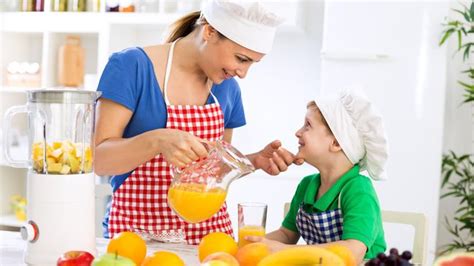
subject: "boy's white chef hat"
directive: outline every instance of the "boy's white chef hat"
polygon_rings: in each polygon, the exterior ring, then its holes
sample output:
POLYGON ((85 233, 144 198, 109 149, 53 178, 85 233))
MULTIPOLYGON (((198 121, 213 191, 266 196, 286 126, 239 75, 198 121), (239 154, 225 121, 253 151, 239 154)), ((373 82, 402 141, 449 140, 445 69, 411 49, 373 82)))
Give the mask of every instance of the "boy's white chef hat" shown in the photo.
POLYGON ((277 26, 282 23, 283 20, 275 14, 267 10, 257 1, 219 0, 210 0, 202 7, 202 13, 209 24, 229 39, 249 49, 257 52, 266 54, 271 50, 277 26))
POLYGON ((385 171, 385 167, 388 155, 388 146, 381 115, 375 110, 371 103, 362 91, 354 90, 341 90, 339 94, 321 98, 316 100, 317 105, 345 154, 353 164, 359 163, 361 170, 367 170, 371 178, 375 180, 382 180, 387 179, 385 171))

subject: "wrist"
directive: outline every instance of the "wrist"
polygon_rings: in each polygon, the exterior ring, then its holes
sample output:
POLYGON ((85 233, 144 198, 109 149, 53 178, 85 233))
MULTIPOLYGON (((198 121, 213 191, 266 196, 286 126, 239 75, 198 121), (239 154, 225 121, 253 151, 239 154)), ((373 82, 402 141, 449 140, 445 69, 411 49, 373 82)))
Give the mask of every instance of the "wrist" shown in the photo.
POLYGON ((157 154, 161 153, 161 149, 163 141, 165 141, 164 134, 166 130, 167 129, 157 129, 150 132, 152 133, 150 138, 149 139, 149 147, 153 150, 155 154, 157 154))
POLYGON ((254 154, 250 154, 246 155, 247 158, 252 164, 255 168, 257 170, 261 168, 257 166, 256 163, 256 158, 258 153, 252 153, 254 154))

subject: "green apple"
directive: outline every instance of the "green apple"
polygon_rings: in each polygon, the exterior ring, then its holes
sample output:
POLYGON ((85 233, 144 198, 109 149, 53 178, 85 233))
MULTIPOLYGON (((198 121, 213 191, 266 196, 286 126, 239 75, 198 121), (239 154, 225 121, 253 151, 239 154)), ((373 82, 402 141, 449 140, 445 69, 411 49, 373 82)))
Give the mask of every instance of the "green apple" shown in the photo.
POLYGON ((108 253, 97 258, 92 262, 92 266, 136 266, 136 264, 130 259, 116 254, 108 253))

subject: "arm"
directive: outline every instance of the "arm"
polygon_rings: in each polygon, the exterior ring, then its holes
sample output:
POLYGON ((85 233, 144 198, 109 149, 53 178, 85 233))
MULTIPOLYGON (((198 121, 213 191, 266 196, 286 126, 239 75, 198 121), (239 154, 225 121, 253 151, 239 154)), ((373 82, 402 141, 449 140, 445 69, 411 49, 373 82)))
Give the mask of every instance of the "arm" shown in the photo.
POLYGON ((95 142, 95 172, 99 175, 112 175, 125 173, 131 171, 140 165, 156 156, 157 154, 162 153, 165 158, 169 162, 176 166, 181 167, 194 160, 207 156, 207 151, 201 143, 199 139, 184 131, 168 129, 158 129, 149 131, 131 138, 123 138, 123 133, 133 113, 125 107, 112 101, 104 99, 100 99, 97 108, 97 112, 95 142))
POLYGON ((300 235, 296 232, 290 230, 283 227, 280 227, 279 229, 267 234, 266 235, 265 237, 270 240, 274 240, 285 244, 295 244, 298 242, 300 235))

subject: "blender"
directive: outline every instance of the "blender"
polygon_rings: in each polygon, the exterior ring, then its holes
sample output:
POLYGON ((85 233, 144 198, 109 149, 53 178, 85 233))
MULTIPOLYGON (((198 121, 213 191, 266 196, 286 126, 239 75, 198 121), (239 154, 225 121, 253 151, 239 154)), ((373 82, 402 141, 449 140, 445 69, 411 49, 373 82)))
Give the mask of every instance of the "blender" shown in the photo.
POLYGON ((25 261, 28 265, 55 265, 57 260, 63 253, 73 250, 89 251, 93 256, 97 254, 95 239, 95 176, 93 172, 93 155, 94 145, 93 141, 95 117, 95 103, 101 93, 93 91, 46 89, 27 91, 27 104, 22 106, 14 106, 6 111, 4 122, 4 156, 7 163, 14 167, 28 168, 27 181, 27 224, 21 228, 22 238, 28 242, 24 257, 25 261), (27 113, 28 122, 29 160, 12 159, 7 141, 13 116, 20 113, 27 113))

